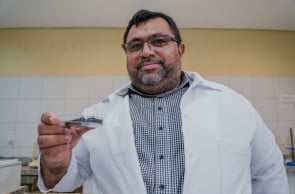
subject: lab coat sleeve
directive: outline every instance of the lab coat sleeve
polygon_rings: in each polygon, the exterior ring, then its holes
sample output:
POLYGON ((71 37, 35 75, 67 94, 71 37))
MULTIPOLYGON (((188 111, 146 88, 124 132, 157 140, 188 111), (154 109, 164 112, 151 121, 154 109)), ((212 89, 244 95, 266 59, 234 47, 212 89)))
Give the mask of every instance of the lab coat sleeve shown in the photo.
POLYGON ((89 156, 87 156, 88 152, 85 147, 85 145, 83 142, 83 138, 81 138, 77 146, 73 149, 72 156, 69 168, 68 168, 67 172, 64 176, 54 187, 50 189, 46 188, 46 187, 43 180, 40 167, 40 155, 39 158, 39 162, 38 160, 39 165, 38 172, 38 184, 37 182, 40 191, 46 193, 51 191, 64 192, 70 192, 82 185, 85 180, 89 177, 89 170, 85 170, 90 168, 85 164, 89 164, 88 160, 89 156), (84 164, 86 166, 84 166, 80 164, 84 164), (87 166, 88 168, 84 167, 87 166))
POLYGON ((46 188, 42 177, 40 168, 38 168, 38 185, 39 189, 42 193, 46 193, 51 191, 66 192, 70 192, 74 190, 77 186, 74 185, 81 185, 79 179, 75 178, 78 177, 77 163, 74 157, 72 159, 69 167, 66 174, 54 187, 50 189, 46 188))
POLYGON ((261 118, 255 110, 253 110, 256 118, 257 128, 255 133, 251 144, 252 148, 252 160, 251 164, 252 184, 252 194, 288 194, 289 192, 288 182, 284 165, 283 160, 282 154, 280 150, 276 144, 274 136, 264 123, 261 118))

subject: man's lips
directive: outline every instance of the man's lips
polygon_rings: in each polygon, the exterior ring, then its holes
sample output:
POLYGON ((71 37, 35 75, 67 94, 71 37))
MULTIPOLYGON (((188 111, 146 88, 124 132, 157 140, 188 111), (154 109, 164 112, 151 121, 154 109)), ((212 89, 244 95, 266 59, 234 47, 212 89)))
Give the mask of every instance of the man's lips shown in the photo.
POLYGON ((159 67, 160 65, 161 67, 161 64, 153 62, 145 62, 147 63, 143 63, 139 68, 139 69, 146 70, 151 70, 159 67))
POLYGON ((147 59, 143 59, 136 64, 136 68, 139 69, 153 69, 163 65, 163 61, 160 59, 155 59, 145 58, 147 59))

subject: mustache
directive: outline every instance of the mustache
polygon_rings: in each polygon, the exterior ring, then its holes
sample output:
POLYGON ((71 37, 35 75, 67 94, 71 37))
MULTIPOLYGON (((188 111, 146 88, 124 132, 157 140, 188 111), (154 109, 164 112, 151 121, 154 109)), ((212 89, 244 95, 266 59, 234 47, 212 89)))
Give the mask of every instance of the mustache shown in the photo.
POLYGON ((157 63, 163 65, 164 65, 164 61, 162 59, 158 58, 146 57, 147 58, 143 58, 137 63, 136 64, 136 68, 139 68, 143 66, 145 62, 150 62, 157 63))

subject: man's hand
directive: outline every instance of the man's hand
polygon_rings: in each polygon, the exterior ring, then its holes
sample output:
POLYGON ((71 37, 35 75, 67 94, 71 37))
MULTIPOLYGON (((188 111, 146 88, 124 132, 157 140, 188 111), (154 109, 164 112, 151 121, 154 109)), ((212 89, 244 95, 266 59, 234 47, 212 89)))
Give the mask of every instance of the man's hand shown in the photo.
POLYGON ((38 126, 38 138, 37 140, 40 152, 41 152, 41 170, 43 179, 45 184, 48 189, 54 187, 65 174, 69 166, 71 159, 72 149, 78 142, 82 134, 91 129, 89 128, 76 128, 67 126, 53 113, 47 112, 42 114, 41 118, 41 122, 38 126))

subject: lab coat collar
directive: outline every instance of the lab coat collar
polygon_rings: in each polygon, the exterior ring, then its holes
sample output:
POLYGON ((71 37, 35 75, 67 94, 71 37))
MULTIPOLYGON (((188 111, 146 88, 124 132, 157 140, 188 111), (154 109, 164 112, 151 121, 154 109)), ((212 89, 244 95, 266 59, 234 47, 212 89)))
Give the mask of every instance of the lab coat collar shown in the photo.
MULTIPOLYGON (((223 90, 224 86, 221 85, 214 82, 213 82, 206 80, 197 73, 195 72, 184 72, 187 77, 190 81, 190 88, 199 87, 204 88, 202 89, 217 90, 223 90)), ((131 82, 128 83, 124 85, 113 93, 115 95, 122 96, 122 97, 128 94, 129 92, 129 88, 131 88, 131 82)))

